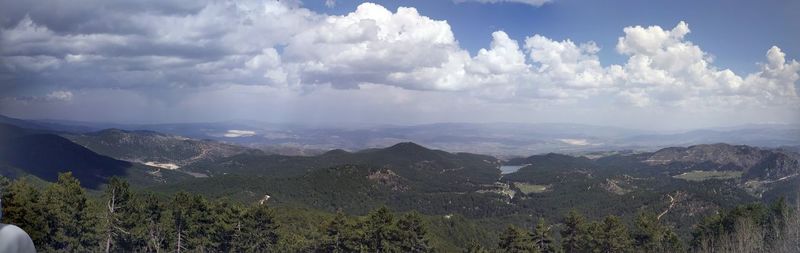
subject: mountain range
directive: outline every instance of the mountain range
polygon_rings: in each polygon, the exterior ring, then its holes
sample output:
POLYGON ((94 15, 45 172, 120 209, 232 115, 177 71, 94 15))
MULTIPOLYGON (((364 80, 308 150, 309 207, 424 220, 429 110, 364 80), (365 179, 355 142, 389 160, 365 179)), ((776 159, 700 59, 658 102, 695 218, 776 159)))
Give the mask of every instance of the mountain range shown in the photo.
POLYGON ((324 127, 249 121, 205 123, 149 124, 125 124, 47 120, 24 120, 5 117, 0 117, 0 122, 21 125, 30 128, 69 132, 87 133, 112 128, 130 131, 145 130, 203 140, 207 139, 259 149, 269 153, 292 155, 316 155, 332 149, 343 149, 351 151, 389 146, 401 142, 413 142, 428 147, 456 152, 466 152, 486 154, 504 158, 552 152, 580 155, 593 152, 613 150, 654 151, 662 148, 713 143, 724 143, 772 148, 800 148, 800 126, 775 124, 750 125, 678 131, 641 130, 616 127, 558 123, 527 124, 523 123, 444 123, 404 126, 383 125, 377 126, 324 127))
POLYGON ((167 170, 162 170, 140 164, 128 162, 99 154, 52 132, 20 128, 16 126, 5 124, 0 124, 0 174, 13 177, 32 176, 50 182, 57 180, 58 173, 65 172, 70 172, 81 181, 84 187, 97 189, 112 176, 123 177, 138 185, 150 185, 178 181, 189 177, 185 174, 167 170))
MULTIPOLYGON (((384 204, 398 211, 416 210, 428 215, 461 215, 480 222, 527 220, 534 213, 541 217, 554 218, 572 209, 598 217, 610 214, 630 216, 643 209, 655 210, 685 235, 701 217, 735 205, 757 201, 769 201, 783 197, 796 200, 800 187, 798 154, 790 148, 779 149, 719 143, 664 148, 653 151, 609 151, 567 154, 551 153, 504 159, 489 155, 445 151, 410 142, 401 142, 380 148, 370 148, 354 151, 335 149, 315 155, 286 155, 214 140, 194 138, 148 130, 109 129, 71 132, 66 129, 22 121, 15 124, 0 124, 0 174, 13 177, 30 177, 53 182, 59 172, 71 171, 89 189, 102 189, 104 181, 113 176, 123 177, 136 188, 165 193, 184 191, 254 203, 268 198, 273 204, 361 214, 384 204), (514 166, 518 170, 501 172, 502 166, 514 166)), ((606 136, 620 134, 608 129, 606 136)))

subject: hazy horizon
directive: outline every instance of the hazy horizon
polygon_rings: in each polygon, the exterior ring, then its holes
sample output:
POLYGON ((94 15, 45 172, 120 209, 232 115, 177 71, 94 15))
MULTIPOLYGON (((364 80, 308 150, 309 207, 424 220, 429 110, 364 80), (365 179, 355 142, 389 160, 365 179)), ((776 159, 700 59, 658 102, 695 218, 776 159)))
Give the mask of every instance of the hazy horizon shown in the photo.
POLYGON ((209 121, 172 121, 154 122, 110 121, 90 121, 66 119, 44 118, 34 118, 16 117, 0 114, 2 116, 21 120, 57 123, 80 126, 115 125, 131 127, 140 126, 146 128, 129 130, 148 130, 146 126, 165 125, 196 124, 253 124, 254 128, 260 124, 264 127, 277 125, 292 126, 307 128, 354 129, 405 127, 417 127, 439 125, 527 125, 535 126, 558 125, 571 125, 604 128, 614 128, 622 130, 626 130, 657 133, 678 133, 699 130, 725 130, 745 128, 785 127, 794 128, 800 128, 800 124, 770 122, 756 123, 750 123, 726 125, 703 126, 684 128, 661 128, 657 127, 639 128, 630 126, 610 124, 606 125, 587 123, 561 122, 504 122, 500 121, 490 122, 429 122, 402 124, 398 123, 347 122, 326 122, 322 123, 316 122, 273 122, 254 119, 228 119, 209 121))

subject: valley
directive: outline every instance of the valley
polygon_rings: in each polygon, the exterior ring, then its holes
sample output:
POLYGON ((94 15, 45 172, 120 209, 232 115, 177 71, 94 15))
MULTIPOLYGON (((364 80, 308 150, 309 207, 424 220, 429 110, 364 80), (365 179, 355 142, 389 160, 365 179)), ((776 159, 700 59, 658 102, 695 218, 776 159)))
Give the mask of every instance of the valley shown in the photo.
MULTIPOLYGON (((558 221, 569 211, 581 212, 590 220, 612 215, 631 220, 643 212, 653 212, 657 220, 672 228, 681 240, 689 241, 698 223, 705 217, 748 203, 769 203, 782 199, 792 203, 797 202, 800 182, 797 154, 787 150, 718 143, 660 149, 650 152, 594 152, 583 155, 549 153, 505 159, 487 155, 436 150, 411 142, 401 142, 387 147, 350 151, 335 149, 315 155, 296 156, 271 153, 263 150, 210 140, 202 140, 151 131, 134 131, 111 129, 92 132, 72 132, 22 128, 2 123, 0 172, 5 177, 54 182, 59 173, 69 171, 91 192, 100 192, 109 187, 104 183, 112 177, 125 179, 135 191, 154 192, 164 196, 187 193, 211 199, 225 199, 240 203, 262 203, 275 208, 312 210, 324 213, 342 212, 353 215, 368 215, 371 211, 384 206, 401 213, 418 212, 429 219, 458 216, 484 233, 499 233, 508 224, 524 227, 534 226, 539 219, 558 221)), ((449 247, 459 248, 454 235, 436 234, 449 247)), ((494 245, 496 237, 483 242, 494 245)))

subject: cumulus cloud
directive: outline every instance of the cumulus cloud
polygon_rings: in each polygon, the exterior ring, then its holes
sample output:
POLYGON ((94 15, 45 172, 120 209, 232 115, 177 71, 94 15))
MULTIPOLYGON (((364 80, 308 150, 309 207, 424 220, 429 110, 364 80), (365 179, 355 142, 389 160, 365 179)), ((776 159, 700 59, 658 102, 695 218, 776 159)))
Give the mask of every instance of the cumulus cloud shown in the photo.
POLYGON ((742 99, 751 98, 759 101, 763 104, 782 103, 797 103, 798 95, 794 89, 798 73, 797 61, 785 62, 785 55, 774 45, 767 53, 768 63, 762 65, 762 70, 743 77, 728 69, 719 69, 713 65, 713 59, 698 46, 684 38, 690 31, 688 23, 681 22, 669 31, 657 26, 644 27, 638 26, 624 28, 625 36, 619 38, 616 48, 619 53, 629 56, 616 81, 621 96, 635 99, 637 105, 647 105, 650 100, 671 104, 680 104, 686 101, 704 97, 720 99, 735 97, 742 99))
POLYGON ((526 39, 525 47, 532 61, 538 65, 533 69, 541 79, 540 82, 563 87, 580 89, 597 87, 609 85, 611 76, 606 74, 606 70, 602 67, 596 54, 601 49, 593 42, 589 42, 577 45, 570 40, 559 41, 555 41, 537 34, 526 39))
POLYGON ((766 52, 767 62, 762 64, 760 72, 749 74, 742 83, 738 78, 731 77, 734 81, 741 82, 741 86, 734 87, 746 94, 764 97, 767 99, 776 99, 797 98, 797 82, 800 77, 800 64, 796 60, 786 61, 785 55, 778 46, 773 46, 766 52))
MULTIPOLYGON (((352 92, 387 87, 391 90, 420 91, 438 94, 449 92, 454 97, 504 103, 511 101, 526 104, 541 100, 562 103, 590 102, 594 104, 644 108, 649 107, 798 106, 797 84, 800 64, 788 58, 777 45, 767 50, 764 61, 755 73, 740 73, 716 67, 710 54, 689 40, 690 25, 682 21, 671 29, 654 26, 630 26, 623 29, 614 49, 626 58, 623 64, 603 64, 598 54, 602 49, 593 41, 580 42, 534 34, 518 41, 502 31, 492 32, 489 46, 472 53, 461 47, 448 22, 427 17, 414 8, 402 7, 392 11, 378 4, 364 3, 346 15, 325 15, 302 8, 297 1, 157 1, 146 4, 83 0, 78 8, 68 1, 41 2, 34 0, 9 4, 0 11, 6 18, 0 20, 0 93, 23 96, 38 92, 38 96, 65 101, 73 99, 70 91, 46 93, 55 90, 81 90, 106 89, 135 91, 147 97, 172 96, 163 100, 173 100, 186 92, 212 89, 236 92, 228 87, 255 86, 284 91, 285 97, 298 97, 333 88, 352 92), (33 6, 58 5, 59 15, 51 15, 52 9, 33 6)), ((539 6, 548 1, 515 1, 539 6)), ((507 2, 498 0, 477 0, 488 3, 507 2)))
MULTIPOLYGON (((445 62, 450 52, 458 49, 449 25, 444 21, 436 21, 420 15, 416 9, 400 7, 395 14, 378 4, 366 3, 358 6, 356 10, 348 15, 327 17, 323 22, 294 36, 285 50, 285 58, 297 65, 304 80, 309 83, 329 83, 335 86, 349 88, 365 82, 390 84, 391 80, 387 78, 390 74, 408 72, 420 68, 438 66, 445 62)), ((409 84, 404 84, 424 89, 426 84, 409 84)))

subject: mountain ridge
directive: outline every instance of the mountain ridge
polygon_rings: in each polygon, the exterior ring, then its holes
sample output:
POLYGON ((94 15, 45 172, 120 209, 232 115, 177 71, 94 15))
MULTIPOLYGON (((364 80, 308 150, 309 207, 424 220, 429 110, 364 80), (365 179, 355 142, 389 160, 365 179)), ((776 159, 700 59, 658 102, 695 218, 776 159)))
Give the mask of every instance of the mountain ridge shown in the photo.
POLYGON ((800 125, 764 124, 677 130, 640 130, 609 126, 562 123, 435 123, 403 126, 391 125, 344 127, 305 126, 300 124, 283 124, 252 121, 197 123, 153 124, 122 124, 57 121, 31 121, 37 124, 61 124, 65 126, 83 126, 97 131, 108 128, 116 128, 130 130, 147 130, 199 139, 208 139, 265 150, 272 153, 314 155, 331 149, 360 150, 388 146, 401 142, 411 141, 428 147, 455 152, 464 152, 488 154, 505 158, 550 152, 574 154, 612 150, 654 151, 662 148, 720 142, 771 148, 786 146, 800 146, 800 125), (247 131, 248 135, 229 134, 229 131, 247 131))
POLYGON ((0 139, 0 164, 4 165, 0 170, 0 174, 15 177, 30 175, 53 183, 57 178, 59 172, 70 172, 81 181, 82 185, 91 189, 98 189, 111 177, 121 177, 126 178, 139 185, 150 185, 186 177, 169 172, 159 172, 151 168, 101 155, 56 134, 7 126, 0 122, 0 136, 7 136, 0 139), (9 130, 16 131, 9 134, 9 130))

